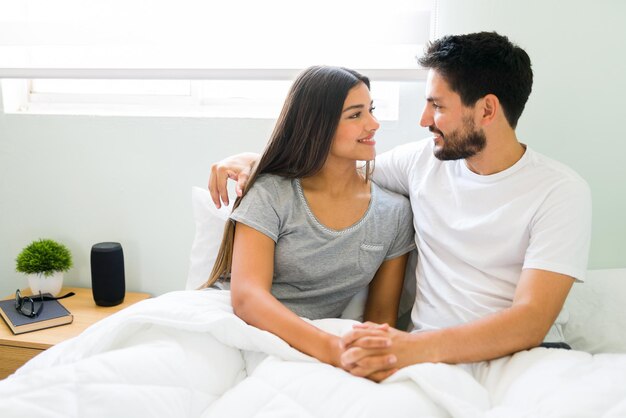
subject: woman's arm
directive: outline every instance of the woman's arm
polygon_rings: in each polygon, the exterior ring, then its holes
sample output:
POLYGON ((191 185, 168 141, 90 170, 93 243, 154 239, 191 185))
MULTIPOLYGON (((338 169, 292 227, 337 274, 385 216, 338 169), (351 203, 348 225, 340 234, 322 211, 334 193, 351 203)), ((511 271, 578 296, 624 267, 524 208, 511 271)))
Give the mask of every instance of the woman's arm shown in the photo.
POLYGON ((398 311, 405 273, 406 266, 409 254, 408 253, 393 259, 384 261, 379 268, 369 286, 369 290, 364 315, 364 321, 369 321, 380 324, 386 323, 391 326, 395 326, 397 319, 398 311))
POLYGON ((269 237, 242 223, 237 223, 235 231, 231 277, 231 298, 234 312, 247 323, 261 329, 274 333, 295 348, 324 362, 335 366, 340 367, 340 357, 343 351, 340 346, 340 341, 339 337, 329 334, 306 322, 286 307, 270 293, 273 278, 275 242, 269 237))

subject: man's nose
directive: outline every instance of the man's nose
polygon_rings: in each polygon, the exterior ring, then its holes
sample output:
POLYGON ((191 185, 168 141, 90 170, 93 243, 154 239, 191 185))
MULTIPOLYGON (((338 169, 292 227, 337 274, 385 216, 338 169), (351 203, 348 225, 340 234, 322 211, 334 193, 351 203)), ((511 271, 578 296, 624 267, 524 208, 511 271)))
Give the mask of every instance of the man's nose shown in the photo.
POLYGON ((420 120, 420 126, 424 127, 428 127, 434 125, 434 121, 432 115, 432 113, 429 108, 428 104, 427 103, 424 107, 420 120))

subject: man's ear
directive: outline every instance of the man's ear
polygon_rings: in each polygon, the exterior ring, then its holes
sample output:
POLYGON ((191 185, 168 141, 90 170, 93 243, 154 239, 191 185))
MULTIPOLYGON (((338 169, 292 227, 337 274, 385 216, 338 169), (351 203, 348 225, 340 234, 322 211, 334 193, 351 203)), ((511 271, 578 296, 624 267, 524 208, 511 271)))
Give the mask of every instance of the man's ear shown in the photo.
POLYGON ((503 117, 502 110, 500 106, 499 99, 493 94, 488 94, 481 99, 480 100, 480 116, 481 126, 486 126, 491 124, 498 117, 503 117))

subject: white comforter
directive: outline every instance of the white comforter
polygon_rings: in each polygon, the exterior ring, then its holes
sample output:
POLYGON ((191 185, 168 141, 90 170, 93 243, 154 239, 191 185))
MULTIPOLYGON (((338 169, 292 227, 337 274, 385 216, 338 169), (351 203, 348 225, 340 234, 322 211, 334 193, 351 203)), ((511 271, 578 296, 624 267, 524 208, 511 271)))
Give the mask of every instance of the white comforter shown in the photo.
MULTIPOLYGON (((228 291, 180 291, 141 302, 96 324, 77 337, 51 348, 29 362, 10 377, 0 382, 0 417, 301 417, 602 417, 626 417, 626 354, 607 354, 591 355, 583 352, 538 348, 493 361, 470 365, 422 364, 405 368, 379 385, 318 362, 292 348, 275 336, 247 325, 232 313, 228 291)), ((321 320, 315 324, 338 335, 351 327, 352 322, 345 320, 321 320)))

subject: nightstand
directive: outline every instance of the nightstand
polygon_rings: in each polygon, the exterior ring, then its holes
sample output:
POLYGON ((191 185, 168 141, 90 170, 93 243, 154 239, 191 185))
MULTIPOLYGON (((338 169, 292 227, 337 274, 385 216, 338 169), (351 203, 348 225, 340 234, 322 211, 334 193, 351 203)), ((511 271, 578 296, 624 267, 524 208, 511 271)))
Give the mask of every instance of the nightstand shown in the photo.
MULTIPOLYGON (((91 288, 74 288, 68 287, 62 289, 60 295, 73 291, 76 295, 59 301, 74 315, 73 323, 60 326, 22 334, 14 335, 4 321, 0 317, 0 379, 4 379, 33 357, 52 346, 79 334, 89 326, 106 317, 137 302, 152 297, 148 293, 142 293, 126 292, 123 304, 111 307, 105 307, 97 306, 94 301, 91 288)), ((28 290, 24 294, 31 294, 28 290)))

